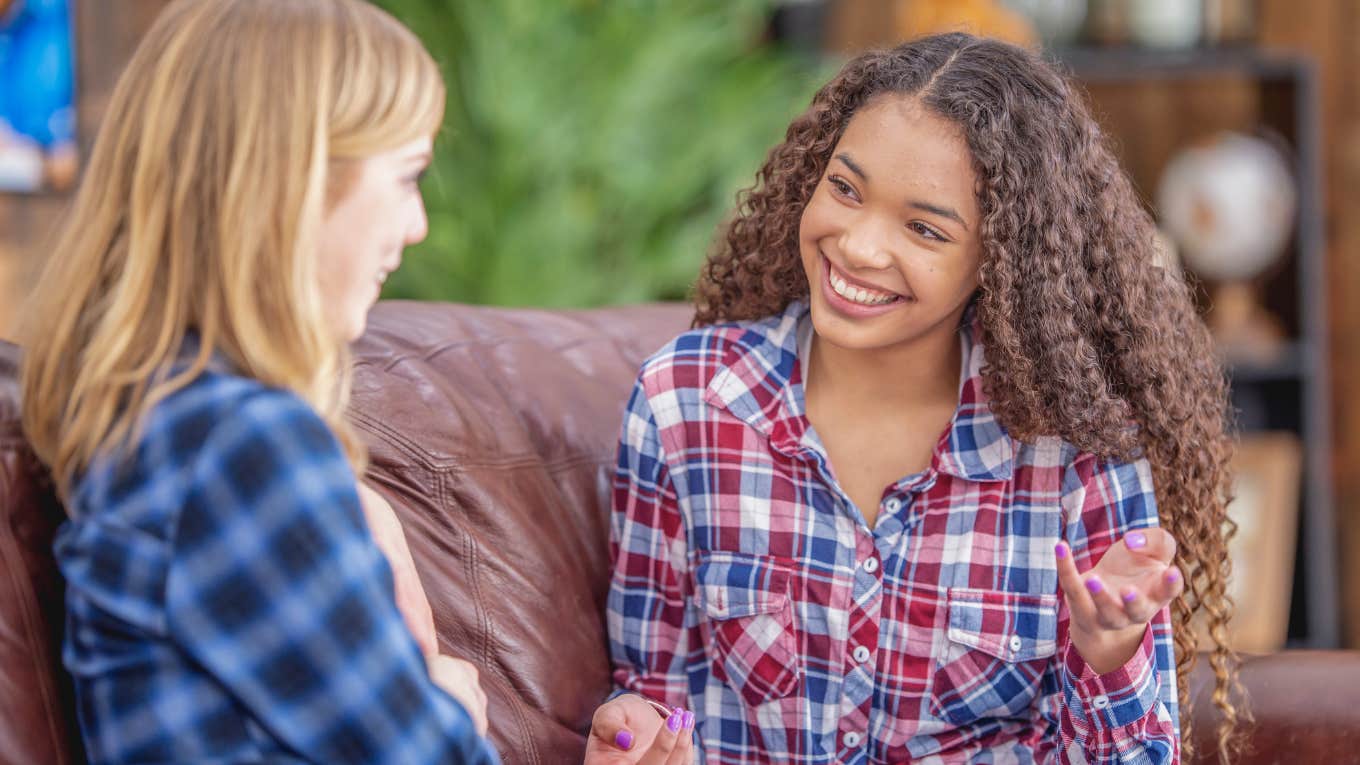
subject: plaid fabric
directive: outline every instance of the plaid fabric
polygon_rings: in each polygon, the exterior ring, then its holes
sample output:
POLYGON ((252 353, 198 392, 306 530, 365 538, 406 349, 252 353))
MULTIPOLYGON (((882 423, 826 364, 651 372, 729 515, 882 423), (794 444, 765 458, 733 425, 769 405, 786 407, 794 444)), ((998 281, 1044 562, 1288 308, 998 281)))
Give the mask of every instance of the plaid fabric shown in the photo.
POLYGON ((1068 615, 1059 591, 1053 546, 1065 538, 1083 571, 1129 530, 1158 523, 1148 463, 1107 464, 1055 438, 1020 444, 1008 437, 987 406, 978 374, 984 359, 970 320, 960 333, 965 365, 959 407, 927 470, 886 488, 873 530, 833 479, 825 451, 805 416, 798 336, 809 320, 805 303, 794 303, 784 314, 762 321, 705 328, 681 334, 644 365, 625 414, 613 493, 612 542, 615 567, 606 609, 617 685, 696 712, 698 738, 707 763, 1091 762, 1165 763, 1179 760, 1174 661, 1168 610, 1158 613, 1135 657, 1115 672, 1095 676, 1067 640, 1068 615))
POLYGON ((133 447, 93 464, 72 489, 73 519, 61 528, 54 548, 67 582, 65 664, 74 679, 81 729, 91 763, 173 762, 494 763, 498 759, 476 734, 466 710, 431 682, 425 664, 396 607, 390 570, 366 529, 351 469, 330 429, 298 397, 214 369, 154 407, 133 447))

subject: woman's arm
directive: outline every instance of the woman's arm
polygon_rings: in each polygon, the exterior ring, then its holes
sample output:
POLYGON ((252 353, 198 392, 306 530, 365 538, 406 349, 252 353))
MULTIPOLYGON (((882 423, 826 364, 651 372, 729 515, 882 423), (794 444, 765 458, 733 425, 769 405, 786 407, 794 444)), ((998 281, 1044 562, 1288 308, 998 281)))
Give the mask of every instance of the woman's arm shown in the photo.
POLYGON ((1180 757, 1178 703, 1169 603, 1181 591, 1178 573, 1171 565, 1175 544, 1159 524, 1148 462, 1099 464, 1094 458, 1083 458, 1073 465, 1064 479, 1065 540, 1055 552, 1063 596, 1059 619, 1059 651, 1046 686, 1054 691, 1041 702, 1041 710, 1051 727, 1045 744, 1060 762, 1141 763, 1177 763, 1180 757))
POLYGON ((392 508, 385 498, 361 481, 357 486, 365 519, 375 542, 387 561, 392 571, 397 607, 425 657, 437 655, 439 650, 431 608, 415 567, 403 529, 392 508))
POLYGON ((629 402, 622 431, 614 480, 611 537, 613 572, 607 600, 607 618, 616 685, 673 707, 684 706, 688 699, 685 660, 690 648, 685 622, 686 607, 685 578, 687 574, 683 553, 677 558, 673 552, 685 549, 685 534, 676 496, 664 458, 657 425, 640 380, 629 402))

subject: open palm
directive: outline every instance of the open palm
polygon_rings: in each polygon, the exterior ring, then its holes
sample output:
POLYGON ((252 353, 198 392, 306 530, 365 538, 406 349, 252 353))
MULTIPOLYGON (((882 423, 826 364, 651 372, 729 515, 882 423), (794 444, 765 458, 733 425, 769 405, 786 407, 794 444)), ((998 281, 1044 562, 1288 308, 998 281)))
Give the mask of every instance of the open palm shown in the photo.
POLYGON ((1104 635, 1128 633, 1144 626, 1183 591, 1183 582, 1178 569, 1174 565, 1176 542, 1170 534, 1161 528, 1147 528, 1131 532, 1109 548, 1096 565, 1083 574, 1078 570, 1070 550, 1064 542, 1056 550, 1059 581, 1068 604, 1074 642, 1086 638, 1097 641, 1104 635))

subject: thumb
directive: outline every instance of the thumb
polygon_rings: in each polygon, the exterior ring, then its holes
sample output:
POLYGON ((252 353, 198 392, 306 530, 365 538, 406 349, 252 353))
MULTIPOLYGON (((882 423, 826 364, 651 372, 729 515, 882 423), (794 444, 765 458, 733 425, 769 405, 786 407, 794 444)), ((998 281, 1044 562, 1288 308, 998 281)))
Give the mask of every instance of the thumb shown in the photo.
POLYGON ((627 714, 624 701, 625 696, 621 696, 602 705, 596 711, 592 719, 591 736, 608 746, 625 751, 630 751, 636 742, 636 732, 629 727, 627 714))
POLYGON ((1131 531, 1124 536, 1122 541, 1127 548, 1137 556, 1141 556, 1155 560, 1168 565, 1173 561, 1177 547, 1175 538, 1163 528, 1155 527, 1142 528, 1131 531))

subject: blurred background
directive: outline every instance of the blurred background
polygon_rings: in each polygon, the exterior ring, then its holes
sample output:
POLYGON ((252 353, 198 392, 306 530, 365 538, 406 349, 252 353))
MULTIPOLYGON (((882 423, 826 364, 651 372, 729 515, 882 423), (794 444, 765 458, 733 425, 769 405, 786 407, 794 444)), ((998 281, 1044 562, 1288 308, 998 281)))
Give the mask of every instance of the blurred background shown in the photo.
MULTIPOLYGON (((1233 638, 1243 650, 1267 651, 1284 646, 1360 647, 1360 555, 1360 461, 1360 161, 1360 2, 1347 0, 378 0, 420 34, 445 70, 450 94, 447 121, 425 189, 431 233, 388 282, 385 297, 570 308, 684 298, 734 198, 816 89, 854 52, 934 32, 962 29, 1039 48, 1078 82, 1163 231, 1167 261, 1191 277, 1229 367, 1242 436, 1234 517, 1242 528, 1233 548, 1239 616, 1233 638)), ((140 36, 167 0, 0 0, 0 337, 10 336, 67 203, 113 84, 140 36)))

